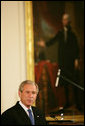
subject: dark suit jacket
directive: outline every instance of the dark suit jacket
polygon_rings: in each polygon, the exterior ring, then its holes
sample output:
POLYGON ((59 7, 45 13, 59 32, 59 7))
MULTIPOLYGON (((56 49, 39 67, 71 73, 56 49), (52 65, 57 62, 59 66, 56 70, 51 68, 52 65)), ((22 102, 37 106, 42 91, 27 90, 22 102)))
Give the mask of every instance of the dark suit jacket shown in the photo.
POLYGON ((64 29, 60 30, 53 39, 52 39, 47 42, 46 41, 46 46, 48 46, 52 45, 57 42, 58 42, 58 48, 59 46, 58 51, 58 60, 59 68, 63 71, 64 75, 70 78, 71 74, 70 76, 69 73, 73 74, 75 69, 74 64, 75 59, 79 59, 79 47, 76 35, 75 34, 71 29, 71 27, 69 27, 67 33, 67 39, 65 42, 64 33, 64 29))
MULTIPOLYGON (((20 106, 19 102, 17 102, 16 105, 7 110, 3 113, 2 112, 1 119, 1 124, 4 125, 31 125, 30 119, 29 118, 24 109, 20 106)), ((35 120, 35 125, 46 125, 46 121, 44 116, 40 110, 35 107, 32 107, 33 112, 35 120)))

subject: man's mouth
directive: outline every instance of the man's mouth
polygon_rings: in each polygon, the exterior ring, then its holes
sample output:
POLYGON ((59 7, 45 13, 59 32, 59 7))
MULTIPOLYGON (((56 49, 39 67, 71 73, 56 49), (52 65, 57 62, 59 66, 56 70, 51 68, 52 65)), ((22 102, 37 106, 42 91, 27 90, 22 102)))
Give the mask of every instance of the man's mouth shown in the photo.
POLYGON ((33 99, 29 99, 26 101, 30 102, 33 102, 33 99))

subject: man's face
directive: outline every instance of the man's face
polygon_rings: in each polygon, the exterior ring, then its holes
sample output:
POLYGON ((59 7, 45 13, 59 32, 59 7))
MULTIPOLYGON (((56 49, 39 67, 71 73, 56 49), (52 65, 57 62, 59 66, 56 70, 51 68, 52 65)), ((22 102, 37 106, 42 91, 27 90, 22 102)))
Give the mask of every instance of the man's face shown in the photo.
POLYGON ((29 86, 27 83, 25 86, 24 84, 23 91, 21 93, 19 90, 19 96, 21 101, 25 106, 29 108, 35 101, 37 96, 37 90, 35 85, 33 85, 29 84, 29 86))
POLYGON ((69 24, 69 20, 68 17, 69 19, 68 15, 63 15, 63 16, 62 20, 63 26, 67 26, 69 24))

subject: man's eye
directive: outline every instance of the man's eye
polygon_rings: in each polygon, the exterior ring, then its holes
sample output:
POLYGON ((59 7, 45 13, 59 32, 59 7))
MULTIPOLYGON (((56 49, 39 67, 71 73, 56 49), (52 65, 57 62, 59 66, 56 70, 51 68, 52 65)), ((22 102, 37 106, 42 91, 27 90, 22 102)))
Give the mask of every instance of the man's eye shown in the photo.
POLYGON ((34 91, 32 92, 26 91, 27 94, 32 93, 32 94, 36 94, 36 92, 34 91))
POLYGON ((33 91, 32 94, 36 94, 37 93, 33 91))

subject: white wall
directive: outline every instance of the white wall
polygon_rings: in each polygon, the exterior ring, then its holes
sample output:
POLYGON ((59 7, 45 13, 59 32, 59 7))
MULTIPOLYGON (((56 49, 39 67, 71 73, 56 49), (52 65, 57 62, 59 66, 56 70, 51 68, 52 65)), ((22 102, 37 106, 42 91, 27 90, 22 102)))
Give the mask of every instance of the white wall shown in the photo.
POLYGON ((1 112, 2 112, 9 108, 15 104, 18 99, 19 101, 18 94, 18 89, 19 85, 22 81, 26 79, 26 64, 25 47, 25 24, 24 7, 24 1, 2 1, 1 4, 1 112))

